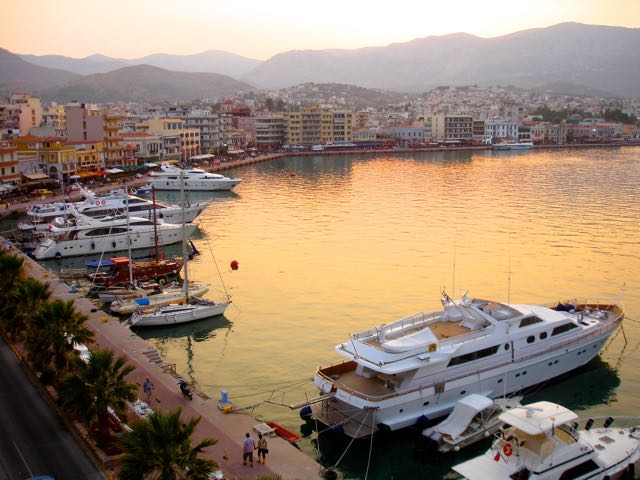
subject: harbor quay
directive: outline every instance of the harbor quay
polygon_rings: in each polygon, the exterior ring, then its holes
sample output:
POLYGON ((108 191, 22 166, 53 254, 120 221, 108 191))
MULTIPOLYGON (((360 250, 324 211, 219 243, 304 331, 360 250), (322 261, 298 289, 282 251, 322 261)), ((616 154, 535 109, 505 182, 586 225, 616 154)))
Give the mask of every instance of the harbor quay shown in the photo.
MULTIPOLYGON (((211 398, 196 389, 192 401, 183 397, 178 386, 179 377, 173 365, 163 362, 154 348, 115 318, 98 309, 88 298, 78 293, 70 293, 70 287, 52 272, 17 250, 12 249, 14 253, 24 258, 24 266, 26 274, 49 284, 54 299, 73 300, 77 310, 88 317, 85 326, 94 332, 95 336, 91 348, 111 349, 116 355, 123 355, 135 369, 128 377, 129 381, 137 385, 139 398, 143 397, 142 386, 146 378, 150 379, 154 386, 151 402, 153 408, 168 411, 181 406, 183 418, 202 417, 193 437, 195 443, 209 436, 217 439, 217 443, 205 451, 204 456, 215 460, 226 479, 243 478, 249 479, 264 475, 277 474, 284 479, 299 479, 318 478, 322 467, 313 459, 282 438, 275 436, 269 439, 269 464, 254 463, 253 468, 242 463, 242 442, 248 431, 257 442, 257 434, 253 427, 261 421, 244 412, 223 412, 219 407, 217 398, 211 398)), ((117 462, 105 458, 91 445, 87 445, 103 463, 106 473, 113 474, 117 462)), ((131 409, 130 418, 136 418, 137 414, 131 409)))

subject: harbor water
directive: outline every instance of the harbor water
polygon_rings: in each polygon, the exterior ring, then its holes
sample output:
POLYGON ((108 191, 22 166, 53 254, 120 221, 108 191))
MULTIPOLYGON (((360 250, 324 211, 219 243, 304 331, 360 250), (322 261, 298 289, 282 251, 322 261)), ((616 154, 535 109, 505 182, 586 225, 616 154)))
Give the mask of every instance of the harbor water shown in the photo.
MULTIPOLYGON (((515 303, 547 303, 572 299, 623 302, 627 317, 623 329, 594 361, 571 375, 534 390, 524 401, 557 401, 583 415, 637 415, 640 395, 640 373, 632 366, 640 361, 640 149, 628 148, 494 152, 490 151, 300 157, 280 159, 227 172, 243 180, 232 193, 189 193, 189 201, 212 199, 212 203, 199 218, 200 230, 193 240, 201 254, 190 264, 190 279, 212 283, 209 299, 224 294, 218 270, 233 301, 225 316, 179 327, 139 331, 179 373, 214 398, 226 391, 230 402, 263 419, 275 421, 303 437, 299 448, 350 479, 456 478, 449 467, 490 447, 487 442, 466 452, 436 457, 424 449, 416 428, 352 443, 327 431, 318 437, 314 423, 306 423, 285 406, 318 395, 310 379, 318 366, 342 360, 333 349, 351 333, 417 313, 439 309, 441 290, 456 298, 468 290, 470 296, 515 303), (237 271, 229 268, 232 260, 239 262, 237 271)), ((179 200, 179 192, 158 192, 159 200, 179 200)), ((48 266, 77 266, 81 259, 73 259, 48 266)), ((179 246, 167 251, 179 255, 179 246)))

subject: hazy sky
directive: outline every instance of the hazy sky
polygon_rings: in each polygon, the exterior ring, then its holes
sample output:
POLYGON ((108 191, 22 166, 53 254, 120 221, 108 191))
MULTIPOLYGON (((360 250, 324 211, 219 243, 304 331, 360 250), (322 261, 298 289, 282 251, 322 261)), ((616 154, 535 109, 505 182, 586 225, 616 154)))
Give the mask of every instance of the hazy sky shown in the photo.
POLYGON ((640 28, 640 0, 317 0, 128 0, 0 0, 0 10, 3 20, 0 30, 0 47, 22 54, 58 54, 76 57, 99 53, 115 57, 133 58, 152 53, 190 54, 212 49, 223 50, 258 59, 265 59, 280 52, 295 49, 354 48, 369 46, 380 46, 427 36, 459 32, 467 32, 483 37, 492 37, 524 29, 544 27, 566 21, 640 28))

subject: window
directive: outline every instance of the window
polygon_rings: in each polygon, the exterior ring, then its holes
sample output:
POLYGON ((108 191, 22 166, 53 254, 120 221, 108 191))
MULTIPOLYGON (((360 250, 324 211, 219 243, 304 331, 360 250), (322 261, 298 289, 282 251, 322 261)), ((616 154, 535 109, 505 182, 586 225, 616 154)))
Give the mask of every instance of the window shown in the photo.
POLYGON ((560 477, 560 480, 572 480, 580 477, 588 473, 599 469, 600 468, 593 460, 589 459, 587 461, 574 466, 563 472, 560 477))
POLYGON ((528 336, 526 340, 528 344, 530 344, 534 342, 535 341, 535 337, 533 336, 528 336))
POLYGON ((448 366, 453 366, 484 358, 491 355, 496 354, 499 348, 499 344, 495 346, 491 347, 465 354, 453 357, 451 359, 448 366))
POLYGON ((542 341, 543 340, 547 338, 547 332, 542 332, 543 333, 540 333, 539 337, 542 341))
POLYGON ((520 323, 519 328, 525 327, 539 323, 543 322, 542 321, 541 319, 535 316, 530 316, 532 317, 527 317, 522 319, 520 323))
POLYGON ((561 334, 571 330, 578 327, 576 325, 572 323, 567 323, 565 324, 564 324, 554 328, 551 335, 553 336, 561 334))

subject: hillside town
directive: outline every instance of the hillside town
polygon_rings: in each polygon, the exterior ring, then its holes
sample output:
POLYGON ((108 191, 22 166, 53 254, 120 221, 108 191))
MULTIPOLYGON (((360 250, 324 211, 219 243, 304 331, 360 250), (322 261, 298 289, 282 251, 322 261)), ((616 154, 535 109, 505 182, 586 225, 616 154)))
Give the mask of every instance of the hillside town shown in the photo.
POLYGON ((235 98, 207 99, 186 103, 149 105, 133 104, 44 103, 40 98, 23 93, 14 93, 0 105, 0 177, 4 193, 15 188, 47 186, 47 182, 100 181, 107 175, 137 172, 161 162, 193 162, 206 165, 279 151, 312 151, 316 152, 379 148, 421 148, 436 146, 490 145, 506 141, 551 145, 630 142, 640 140, 640 104, 639 100, 564 95, 505 87, 439 87, 421 95, 410 96, 337 84, 317 84, 309 83, 274 92, 255 91, 241 94, 235 98), (394 102, 382 107, 380 100, 394 102))

